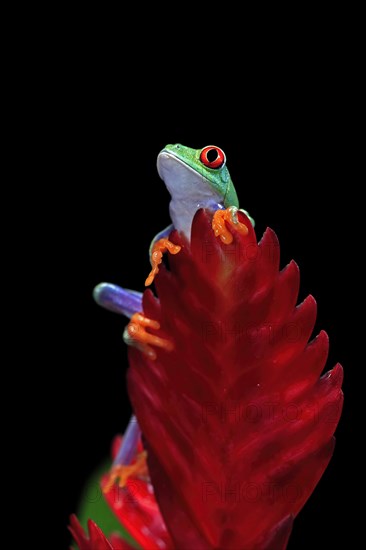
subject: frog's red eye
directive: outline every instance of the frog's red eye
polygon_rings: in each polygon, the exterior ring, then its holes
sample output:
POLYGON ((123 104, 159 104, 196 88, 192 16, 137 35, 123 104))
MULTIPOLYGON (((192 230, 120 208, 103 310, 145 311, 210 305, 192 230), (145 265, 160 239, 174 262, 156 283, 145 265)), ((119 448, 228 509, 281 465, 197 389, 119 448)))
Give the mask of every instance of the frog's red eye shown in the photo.
POLYGON ((219 148, 215 146, 206 146, 201 152, 200 157, 200 161, 206 166, 210 168, 217 169, 222 167, 225 163, 225 155, 223 151, 219 148))

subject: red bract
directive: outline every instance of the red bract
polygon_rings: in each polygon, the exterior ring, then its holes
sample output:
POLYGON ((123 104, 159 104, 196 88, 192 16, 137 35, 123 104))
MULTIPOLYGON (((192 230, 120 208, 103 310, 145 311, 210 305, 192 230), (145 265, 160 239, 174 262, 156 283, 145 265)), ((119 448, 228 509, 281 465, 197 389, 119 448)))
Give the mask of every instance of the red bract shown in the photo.
POLYGON ((193 221, 191 244, 175 232, 170 239, 182 248, 180 253, 169 258, 170 271, 162 267, 156 279, 157 300, 149 290, 144 295, 144 315, 161 323, 161 330, 152 332, 174 343, 174 351, 157 350, 157 361, 152 361, 136 349, 130 349, 129 390, 133 406, 146 441, 149 469, 157 500, 176 549, 285 549, 293 519, 303 506, 319 480, 330 459, 334 445, 332 437, 340 415, 342 400, 342 370, 339 365, 319 379, 328 354, 328 338, 324 332, 308 344, 316 318, 316 302, 311 296, 296 308, 299 284, 299 269, 293 261, 279 273, 279 246, 275 234, 269 228, 258 245, 250 221, 241 212, 238 219, 249 227, 249 235, 234 234, 232 245, 225 245, 213 235, 210 213, 200 210, 193 221))
MULTIPOLYGON (((139 479, 135 478, 127 481, 126 487, 122 489, 115 485, 105 496, 106 500, 121 523, 135 540, 146 550, 169 550, 172 546, 169 534, 167 533, 165 525, 156 502, 151 484, 139 479)), ((102 482, 102 488, 106 481, 107 477, 102 482)))

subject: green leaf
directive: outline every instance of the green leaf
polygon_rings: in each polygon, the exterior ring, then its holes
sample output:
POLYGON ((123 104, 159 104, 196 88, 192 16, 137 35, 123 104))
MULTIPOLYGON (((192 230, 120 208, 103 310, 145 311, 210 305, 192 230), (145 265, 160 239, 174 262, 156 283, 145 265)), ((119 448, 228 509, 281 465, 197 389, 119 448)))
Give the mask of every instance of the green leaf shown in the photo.
POLYGON ((88 519, 92 519, 102 530, 104 534, 108 537, 113 533, 117 533, 132 545, 138 549, 142 547, 129 535, 109 507, 104 498, 100 485, 100 480, 103 474, 109 471, 111 465, 110 461, 106 462, 96 470, 86 484, 83 491, 79 504, 77 516, 84 529, 86 529, 88 519))

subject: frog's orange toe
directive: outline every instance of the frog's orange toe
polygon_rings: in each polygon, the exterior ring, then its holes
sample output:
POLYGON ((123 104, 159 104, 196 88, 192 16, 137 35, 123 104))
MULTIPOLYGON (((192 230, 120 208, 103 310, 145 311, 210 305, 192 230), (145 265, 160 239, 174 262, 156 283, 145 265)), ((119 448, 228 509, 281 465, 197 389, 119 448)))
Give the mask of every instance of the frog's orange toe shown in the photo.
POLYGON ((117 481, 120 488, 125 487, 128 479, 132 477, 137 477, 148 478, 149 475, 146 461, 147 457, 147 451, 145 450, 137 455, 136 460, 133 464, 125 465, 117 465, 113 466, 110 472, 108 479, 103 488, 103 493, 108 493, 117 481))
POLYGON ((220 237, 221 241, 225 244, 231 244, 233 240, 233 236, 231 232, 227 228, 227 223, 238 232, 244 236, 248 234, 248 229, 246 225, 240 222, 237 217, 237 209, 234 207, 230 207, 224 210, 217 210, 214 214, 212 222, 212 228, 214 232, 216 237, 220 237))
POLYGON ((146 328, 151 328, 156 330, 160 330, 160 325, 157 321, 149 319, 140 313, 135 313, 132 317, 130 322, 127 326, 127 334, 134 344, 144 353, 149 356, 152 360, 156 360, 156 353, 152 346, 155 346, 168 351, 171 351, 174 347, 172 342, 168 340, 147 332, 146 328))
POLYGON ((159 266, 162 261, 163 252, 167 251, 172 254, 177 254, 181 250, 181 246, 175 245, 170 241, 166 238, 162 238, 155 242, 152 248, 151 259, 152 269, 150 273, 145 282, 145 286, 150 286, 154 280, 155 276, 159 271, 159 266))

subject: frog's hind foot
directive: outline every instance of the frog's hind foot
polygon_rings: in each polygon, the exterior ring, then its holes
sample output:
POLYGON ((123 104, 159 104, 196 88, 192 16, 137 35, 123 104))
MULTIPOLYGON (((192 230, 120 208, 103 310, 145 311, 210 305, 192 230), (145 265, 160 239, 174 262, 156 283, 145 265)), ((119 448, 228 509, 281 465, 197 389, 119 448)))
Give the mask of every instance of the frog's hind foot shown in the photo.
POLYGON ((133 477, 137 477, 147 479, 149 475, 146 461, 147 457, 147 452, 148 451, 144 450, 136 456, 136 459, 134 463, 127 465, 119 464, 112 466, 108 479, 106 483, 103 488, 103 493, 108 493, 116 482, 120 488, 124 488, 129 478, 133 477))

